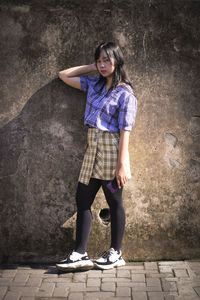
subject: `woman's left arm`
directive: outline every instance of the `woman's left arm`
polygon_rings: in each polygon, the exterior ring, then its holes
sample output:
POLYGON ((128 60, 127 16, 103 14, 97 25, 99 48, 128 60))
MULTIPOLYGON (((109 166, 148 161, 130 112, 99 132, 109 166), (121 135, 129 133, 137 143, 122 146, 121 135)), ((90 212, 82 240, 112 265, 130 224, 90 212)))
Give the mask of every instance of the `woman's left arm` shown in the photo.
POLYGON ((126 183, 128 179, 127 176, 125 169, 125 165, 126 157, 128 154, 128 147, 129 141, 130 131, 122 130, 120 130, 120 138, 118 152, 118 158, 116 170, 115 174, 117 181, 118 186, 119 188, 126 183))

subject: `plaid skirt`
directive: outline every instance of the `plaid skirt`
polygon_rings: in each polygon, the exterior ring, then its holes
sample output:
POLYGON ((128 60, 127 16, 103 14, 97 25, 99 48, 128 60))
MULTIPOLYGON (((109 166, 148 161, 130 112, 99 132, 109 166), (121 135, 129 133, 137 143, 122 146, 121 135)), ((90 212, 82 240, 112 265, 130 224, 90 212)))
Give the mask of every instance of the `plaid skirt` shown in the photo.
MULTIPOLYGON (((115 133, 104 131, 94 128, 89 128, 88 131, 87 142, 87 146, 78 180, 82 183, 88 185, 91 177, 104 180, 110 180, 114 178, 117 164, 118 152, 119 140, 120 136, 119 133, 115 133)), ((130 169, 129 157, 127 153, 127 170, 128 178, 131 178, 130 169)))

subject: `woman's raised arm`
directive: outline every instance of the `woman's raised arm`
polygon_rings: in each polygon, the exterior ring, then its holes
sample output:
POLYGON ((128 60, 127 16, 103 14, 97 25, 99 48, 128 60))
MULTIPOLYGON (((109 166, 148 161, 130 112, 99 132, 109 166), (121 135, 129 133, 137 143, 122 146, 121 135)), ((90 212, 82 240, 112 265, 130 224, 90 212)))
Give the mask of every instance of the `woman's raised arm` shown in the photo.
POLYGON ((88 65, 84 65, 70 68, 63 70, 58 73, 58 77, 64 82, 70 86, 75 88, 80 89, 80 76, 97 70, 96 67, 95 63, 88 65))

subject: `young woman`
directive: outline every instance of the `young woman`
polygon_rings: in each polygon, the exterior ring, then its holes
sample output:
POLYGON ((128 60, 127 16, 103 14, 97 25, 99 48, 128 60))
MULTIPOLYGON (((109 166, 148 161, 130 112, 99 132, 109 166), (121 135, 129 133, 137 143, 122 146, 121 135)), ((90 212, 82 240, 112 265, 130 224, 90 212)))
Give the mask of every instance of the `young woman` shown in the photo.
POLYGON ((63 260, 56 265, 59 270, 69 270, 77 268, 86 269, 92 268, 94 265, 100 269, 108 269, 126 264, 122 256, 121 249, 121 245, 124 232, 125 218, 122 196, 123 187, 130 176, 129 155, 128 151, 129 135, 135 120, 137 105, 137 101, 134 95, 130 82, 124 69, 124 62, 122 53, 118 45, 113 42, 99 44, 95 52, 95 63, 71 68, 59 72, 59 78, 70 86, 81 90, 87 93, 87 101, 86 105, 84 123, 88 128, 88 142, 86 151, 80 173, 76 196, 77 210, 76 233, 76 245, 74 250, 63 260), (111 242, 110 249, 105 252, 102 256, 93 263, 89 258, 86 251, 92 221, 91 206, 101 186, 110 209, 111 219, 111 242), (82 76, 94 71, 98 71, 99 77, 82 76))

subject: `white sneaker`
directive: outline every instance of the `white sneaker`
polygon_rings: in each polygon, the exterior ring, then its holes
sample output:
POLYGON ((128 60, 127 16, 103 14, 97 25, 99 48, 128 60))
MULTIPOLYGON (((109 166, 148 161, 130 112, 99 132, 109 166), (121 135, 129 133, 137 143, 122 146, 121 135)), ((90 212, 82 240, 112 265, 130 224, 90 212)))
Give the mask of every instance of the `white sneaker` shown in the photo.
POLYGON ((72 271, 76 269, 87 270, 92 269, 94 265, 93 263, 89 258, 86 252, 83 254, 81 254, 73 250, 65 259, 56 264, 57 269, 63 271, 72 271))
POLYGON ((94 264, 97 268, 105 270, 114 268, 115 267, 123 266, 126 264, 123 258, 122 259, 122 255, 121 251, 116 251, 112 248, 109 249, 109 250, 103 253, 102 257, 101 257, 94 262, 94 264))

